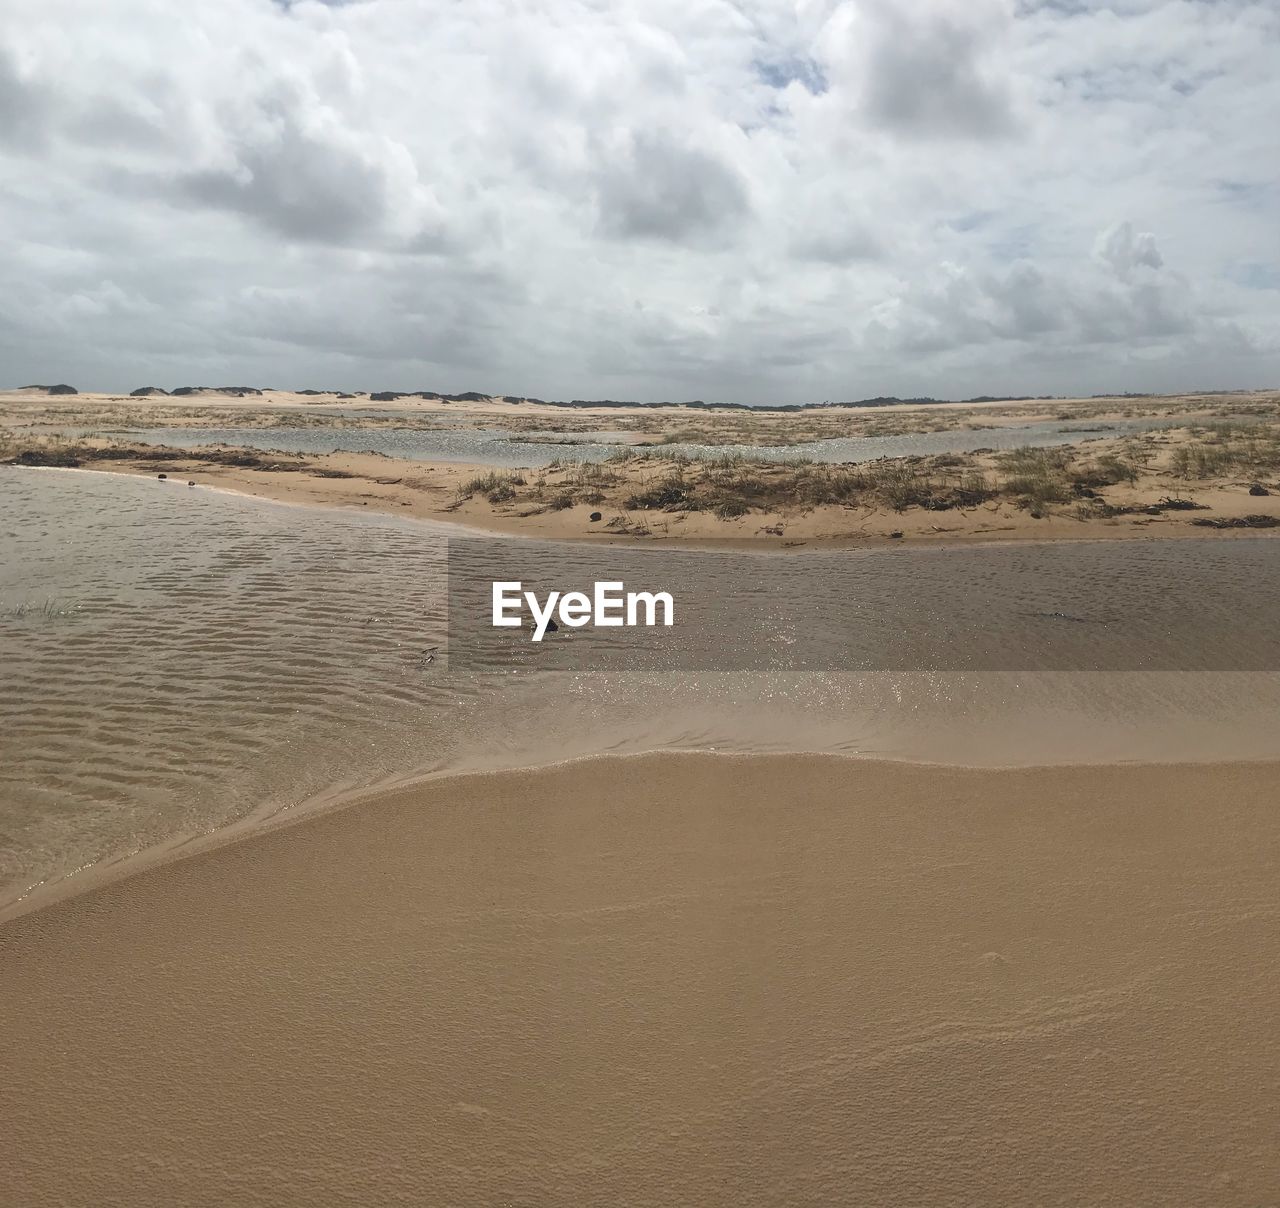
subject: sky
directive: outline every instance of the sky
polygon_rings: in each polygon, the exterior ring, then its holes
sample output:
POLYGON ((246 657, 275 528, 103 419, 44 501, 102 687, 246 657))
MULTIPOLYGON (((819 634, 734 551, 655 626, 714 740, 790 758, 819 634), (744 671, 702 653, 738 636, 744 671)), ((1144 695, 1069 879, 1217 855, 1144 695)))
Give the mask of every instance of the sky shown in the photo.
POLYGON ((65 381, 86 390, 233 384, 295 389, 482 391, 535 397, 797 403, 887 395, 948 397, 1280 386, 1280 5, 1273 0, 482 0, 304 0, 3 0, 0 50, 0 387, 65 381))

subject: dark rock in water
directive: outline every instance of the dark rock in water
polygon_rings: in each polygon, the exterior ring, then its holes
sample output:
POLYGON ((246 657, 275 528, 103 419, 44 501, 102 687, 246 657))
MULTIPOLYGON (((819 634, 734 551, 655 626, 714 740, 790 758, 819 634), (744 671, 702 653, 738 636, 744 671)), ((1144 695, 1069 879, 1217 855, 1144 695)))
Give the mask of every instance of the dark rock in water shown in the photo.
POLYGON ((148 386, 135 389, 130 392, 131 397, 168 396, 168 392, 164 389, 152 386, 148 386))
POLYGON ((590 514, 589 519, 592 522, 599 522, 602 518, 602 513, 595 511, 590 514))
POLYGON ((78 390, 70 385, 64 384, 59 384, 48 387, 48 394, 53 395, 74 395, 78 394, 78 390))
POLYGON ((193 487, 197 484, 192 480, 188 480, 187 484, 189 488, 190 487, 193 487))
POLYGON ((1269 496, 1270 492, 1268 489, 1260 484, 1255 483, 1250 486, 1249 491, 1250 496, 1258 497, 1269 496))
POLYGON ((158 479, 163 480, 167 479, 167 473, 160 473, 157 475, 158 479))
POLYGON ((904 539, 904 531, 896 530, 889 533, 888 535, 890 539, 904 539))

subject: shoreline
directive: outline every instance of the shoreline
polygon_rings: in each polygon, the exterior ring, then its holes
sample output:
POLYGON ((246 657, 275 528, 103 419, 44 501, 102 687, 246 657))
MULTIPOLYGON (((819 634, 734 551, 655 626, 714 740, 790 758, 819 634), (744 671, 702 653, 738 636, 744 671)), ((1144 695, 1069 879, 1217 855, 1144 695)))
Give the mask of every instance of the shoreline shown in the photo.
MULTIPOLYGON (((1280 536, 1280 527, 1211 528, 1192 524, 1181 515, 1090 521, 1053 517, 1037 520, 1012 510, 992 519, 1008 519, 1010 524, 987 524, 981 516, 932 513, 871 513, 859 530, 849 531, 844 509, 821 509, 817 518, 764 514, 750 517, 756 531, 727 531, 730 525, 710 517, 678 534, 652 532, 646 535, 603 532, 586 518, 590 508, 582 506, 533 517, 504 516, 478 506, 466 509, 404 497, 398 482, 386 484, 356 476, 339 478, 308 475, 296 469, 278 471, 228 468, 176 456, 160 463, 124 464, 115 459, 75 466, 0 464, 0 470, 60 470, 153 479, 160 473, 173 474, 167 484, 178 490, 194 474, 194 489, 210 489, 262 501, 313 510, 367 511, 399 519, 451 526, 472 535, 656 548, 765 551, 784 555, 804 550, 881 548, 897 545, 941 548, 1007 544, 1184 539, 1222 540, 1280 536), (969 523, 944 528, 932 522, 939 515, 969 523)), ((448 484, 489 467, 468 463, 429 463, 377 458, 378 469, 437 471, 445 484, 432 490, 437 500, 450 497, 448 484)), ((1237 500, 1227 515, 1257 512, 1265 504, 1275 513, 1280 506, 1279 494, 1268 500, 1237 500)), ((368 454, 332 454, 324 456, 367 471, 368 454)))
POLYGON ((614 757, 423 783, 155 866, 0 927, 0 991, 14 1025, 5 1063, 8 1185, 28 1204, 81 1199, 87 1194, 133 1202, 491 1202, 922 1203, 941 1185, 978 1203, 1116 1197, 1237 1205, 1261 1201, 1280 1173, 1269 1135, 1278 1058, 1266 1041, 1275 975, 1280 764, 968 770, 861 762, 837 756, 652 754, 620 780, 614 757), (76 1136, 81 1160, 69 1166, 49 1138, 76 1136))
POLYGON ((143 476, 160 474, 287 503, 343 507, 464 525, 495 534, 633 544, 857 548, 889 544, 1144 539, 1149 536, 1230 536, 1280 527, 1280 392, 921 404, 795 412, 723 411, 688 408, 565 408, 479 397, 463 402, 404 398, 385 403, 345 399, 342 416, 311 396, 282 392, 232 399, 218 393, 153 399, 103 395, 50 396, 0 391, 0 455, 7 464, 77 467, 143 476), (367 452, 291 453, 267 449, 272 428, 298 427, 341 441, 342 432, 411 426, 425 432, 499 428, 510 442, 542 448, 547 465, 513 466, 485 460, 483 441, 465 450, 469 460, 418 459, 367 452), (751 451, 812 441, 887 437, 891 449, 913 448, 903 437, 964 433, 972 452, 908 453, 852 462, 814 462, 751 451), (258 434, 253 444, 185 448, 129 442, 128 428, 222 427, 238 417, 258 434), (1047 419, 1075 442, 1020 448, 973 447, 983 432, 1047 419), (616 443, 617 454, 595 461, 576 461, 573 446, 594 436, 616 443), (705 446, 705 456, 681 453, 686 445, 705 446), (1127 421, 1156 425, 1127 431, 1127 421))
MULTIPOLYGON (((448 767, 426 773, 397 773, 375 785, 351 789, 333 784, 302 803, 287 807, 265 799, 229 824, 210 831, 188 834, 87 866, 73 873, 29 887, 19 896, 0 903, 0 924, 146 869, 243 836, 249 837, 273 826, 334 808, 354 806, 381 793, 439 779, 562 766, 562 760, 535 761, 466 768, 448 767)), ((1164 767, 1185 762, 1189 766, 1217 766, 1245 762, 1252 766, 1270 762, 1266 755, 1244 760, 1220 755, 1197 759, 1163 758, 1163 750, 1156 761, 1133 763, 1113 757, 1080 757, 1056 763, 1039 759, 1010 764, 979 760, 967 764, 951 758, 932 759, 918 755, 886 755, 882 753, 842 753, 838 757, 864 764, 890 763, 896 765, 994 771, 1033 767, 1056 768, 1134 766, 1164 767)), ((205 488, 263 502, 297 507, 336 508, 330 503, 270 499, 223 485, 207 484, 205 488)), ((749 751, 716 752, 714 748, 658 746, 618 757, 634 758, 663 753, 708 753, 746 755, 749 751)), ((472 535, 485 531, 451 516, 423 518, 427 522, 472 535)), ((763 557, 803 551, 782 549, 775 543, 749 542, 750 553, 763 557)), ((1274 536, 1272 532, 1215 533, 1213 538, 1274 536)), ((741 545, 707 541, 696 548, 743 550, 741 545)), ((828 752, 796 745, 791 754, 824 757, 828 752)), ((918 542, 914 548, 936 550, 954 549, 954 544, 918 542)), ((841 547, 838 543, 809 542, 809 551, 841 547)), ((975 550, 998 543, 974 538, 965 545, 975 550)), ((65 470, 71 473, 108 473, 112 471, 84 467, 65 470)), ((154 483, 159 488, 185 490, 179 483, 154 483)), ((1080 542, 1098 541, 1100 537, 1082 534, 1073 539, 1080 542)), ((569 762, 606 756, 587 754, 572 756, 569 762)), ((1182 535, 1209 539, 1206 533, 1192 531, 1182 535)), ((1148 539, 1161 539, 1174 534, 1147 533, 1148 539)), ((658 541, 646 543, 656 549, 670 547, 658 541)), ((415 517, 399 516, 411 524, 424 522, 415 517)), ((1024 544, 1051 544, 1031 537, 1024 544)), ((528 541, 533 534, 508 534, 528 541)))
POLYGON ((1093 760, 1017 763, 961 763, 915 757, 800 749, 783 751, 732 750, 709 747, 656 747, 626 752, 600 752, 551 760, 466 768, 454 768, 392 776, 370 786, 352 787, 334 784, 300 803, 287 805, 265 801, 241 817, 207 831, 182 835, 82 867, 54 881, 39 883, 15 898, 0 902, 0 931, 12 922, 158 869, 336 813, 376 806, 382 799, 435 786, 464 785, 489 778, 570 770, 578 765, 620 761, 632 763, 667 757, 704 757, 716 760, 821 760, 874 769, 898 767, 943 773, 1004 775, 1040 771, 1048 773, 1123 768, 1155 771, 1176 768, 1239 771, 1280 767, 1280 761, 1272 756, 1191 759, 1093 760))

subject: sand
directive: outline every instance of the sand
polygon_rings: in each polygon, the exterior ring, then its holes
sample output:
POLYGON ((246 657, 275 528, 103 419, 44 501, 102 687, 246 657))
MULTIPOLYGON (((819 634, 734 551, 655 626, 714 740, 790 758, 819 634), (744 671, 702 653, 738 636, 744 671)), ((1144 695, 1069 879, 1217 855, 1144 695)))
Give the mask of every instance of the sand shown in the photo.
MULTIPOLYGON (((170 489, 221 489, 276 502, 315 507, 360 508, 387 515, 459 525, 475 532, 556 540, 583 540, 607 544, 707 545, 731 548, 743 542, 786 550, 817 547, 866 548, 898 542, 945 545, 999 542, 1234 538, 1276 534, 1280 529, 1212 529, 1193 523, 1203 515, 1220 519, 1262 514, 1280 518, 1280 488, 1263 498, 1250 497, 1247 482, 1197 484, 1192 494, 1205 511, 1081 519, 1064 507, 1039 517, 1007 500, 942 512, 916 508, 903 511, 835 506, 754 511, 738 518, 722 519, 711 512, 630 511, 608 503, 554 509, 492 504, 481 494, 459 501, 458 486, 493 467, 476 464, 407 460, 352 452, 279 458, 280 470, 223 466, 175 456, 160 461, 87 461, 81 469, 154 478, 165 472, 170 489)), ((1185 490, 1185 484, 1154 476, 1136 488, 1116 491, 1116 502, 1144 506, 1185 490)), ((637 464, 623 468, 614 495, 653 484, 654 469, 637 464)))
MULTIPOLYGON (((594 427, 607 428, 618 419, 641 417, 655 420, 665 427, 736 419, 741 411, 718 411, 679 405, 656 408, 643 406, 565 407, 527 401, 512 404, 503 393, 462 402, 404 396, 393 401, 371 400, 368 392, 344 399, 336 391, 312 396, 293 390, 263 389, 260 394, 233 396, 210 390, 186 396, 134 396, 106 391, 82 390, 73 395, 50 395, 46 390, 0 389, 0 406, 75 407, 79 405, 120 404, 139 409, 223 409, 230 413, 270 408, 398 410, 408 413, 456 417, 461 413, 506 418, 516 415, 570 421, 577 417, 588 419, 594 427)), ((872 407, 820 408, 798 412, 758 412, 754 417, 765 423, 794 424, 796 417, 821 417, 831 413, 857 417, 912 414, 945 415, 976 413, 987 417, 1008 413, 1024 417, 1070 409, 1084 409, 1098 417, 1170 405, 1185 409, 1261 400, 1275 401, 1276 389, 1160 395, 1107 395, 1050 398, 1040 397, 938 402, 923 405, 908 401, 872 407)))
POLYGON ((514 1204, 525 1205, 1264 1204, 1280 1186, 1280 1053, 1273 1017, 1280 986, 1280 765, 963 770, 816 757, 662 755, 426 782, 138 873, 0 926, 0 982, 6 1043, 0 1061, 0 1200, 14 1204, 514 1204))
MULTIPOLYGON (((572 467, 521 471, 515 498, 492 501, 479 491, 462 498, 458 488, 495 467, 354 453, 296 455, 259 453, 266 464, 244 467, 219 465, 175 451, 163 460, 81 456, 85 469, 171 478, 281 502, 366 509, 404 517, 452 522, 495 534, 608 542, 730 543, 747 541, 791 548, 817 543, 856 547, 901 541, 933 544, 1258 535, 1259 528, 1216 530, 1195 522, 1261 516, 1280 521, 1280 483, 1267 473, 1270 495, 1250 495, 1256 476, 1242 473, 1191 482, 1171 474, 1166 463, 1174 447, 1192 440, 1186 429, 1152 436, 1146 450, 1155 458, 1133 485, 1115 484, 1105 490, 1106 503, 1131 510, 1149 507, 1168 497, 1192 496, 1202 510, 1100 516, 1069 501, 1034 512, 1005 496, 977 506, 896 511, 882 504, 757 506, 738 517, 702 510, 637 509, 631 501, 677 470, 672 465, 643 459, 608 467, 612 480, 583 490, 572 467), (558 498, 570 491, 578 502, 562 507, 558 498)), ((41 449, 59 424, 131 426, 236 423, 238 415, 269 419, 279 410, 304 412, 309 423, 371 424, 413 422, 520 429, 536 440, 540 430, 571 428, 581 435, 628 426, 631 440, 671 437, 754 443, 875 432, 874 424, 897 423, 904 432, 935 427, 1000 426, 1053 416, 1066 422, 1103 424, 1129 415, 1180 416, 1199 423, 1234 410, 1254 408, 1259 418, 1273 416, 1280 399, 1275 391, 1239 395, 1057 400, 1023 400, 784 413, 711 412, 691 409, 569 409, 495 399, 456 403, 417 399, 371 404, 367 398, 344 400, 277 391, 237 399, 211 393, 183 398, 133 398, 95 393, 59 396, 0 391, 0 447, 41 449), (345 412, 391 412, 378 417, 332 414, 337 402, 345 412)), ((1084 427, 1088 458, 1125 453, 1125 439, 1094 436, 1084 427)), ((987 453, 969 458, 986 477, 998 477, 996 459, 987 453)), ((79 440, 81 454, 113 444, 111 437, 79 440)), ((556 450, 572 462, 572 444, 556 450)))
MULTIPOLYGON (((94 471, 168 477, 171 486, 222 489, 280 502, 312 506, 361 508, 406 518, 451 522, 495 534, 614 543, 731 544, 745 541, 785 550, 820 544, 859 548, 899 542, 936 544, 1256 535, 1265 528, 1205 528, 1205 522, 1238 523, 1248 517, 1280 522, 1280 482, 1270 470, 1189 481, 1173 473, 1170 460, 1176 446, 1203 442, 1185 428, 1144 437, 1143 464, 1134 483, 1113 483, 1097 496, 1118 514, 1070 499, 1038 509, 1005 494, 973 506, 894 509, 870 496, 852 504, 806 505, 780 466, 742 471, 766 481, 780 473, 765 505, 751 492, 739 493, 745 514, 724 514, 704 487, 700 507, 644 507, 634 502, 681 469, 671 463, 642 459, 610 464, 604 477, 584 484, 570 445, 557 446, 565 465, 516 471, 491 465, 397 458, 365 453, 287 454, 248 450, 259 460, 247 466, 221 465, 179 449, 151 449, 146 457, 122 457, 114 437, 92 436, 74 441, 77 465, 94 471), (506 495, 467 490, 464 485, 495 470, 515 484, 506 495), (1192 498, 1197 510, 1171 510, 1161 505, 1169 498, 1192 498)), ((234 423, 236 414, 272 419, 281 408, 306 412, 308 424, 377 424, 421 421, 447 409, 451 425, 521 427, 535 436, 541 425, 573 428, 583 436, 625 423, 657 425, 673 434, 695 421, 699 439, 717 440, 746 425, 734 438, 752 443, 796 436, 800 424, 833 426, 825 435, 854 434, 892 412, 906 425, 963 426, 971 416, 949 404, 925 408, 742 416, 733 412, 568 410, 498 401, 452 404, 411 399, 377 406, 399 414, 374 417, 339 416, 307 397, 276 392, 263 398, 121 399, 117 396, 31 397, 0 392, 0 453, 6 459, 58 452, 57 425, 138 424, 234 423)), ((1025 421, 1053 406, 1055 416, 1100 422, 1122 418, 1120 400, 1042 400, 976 405, 988 427, 1025 421)), ((1219 399, 1217 413, 1202 399, 1176 397, 1142 400, 1147 412, 1199 423, 1234 406, 1271 416, 1280 399, 1271 393, 1219 399)), ((1131 455, 1127 438, 1090 436, 1084 427, 1077 453, 1083 465, 1109 454, 1125 460, 1131 455)), ((967 458, 978 475, 995 482, 1003 473, 996 455, 981 452, 967 458)))
MULTIPOLYGON (((679 424, 702 422, 721 416, 732 418, 735 413, 679 405, 657 409, 643 406, 588 407, 569 408, 528 401, 513 404, 502 394, 461 402, 405 396, 393 401, 372 400, 367 392, 343 399, 335 392, 312 396, 289 390, 263 389, 261 393, 236 396, 209 390, 185 396, 135 396, 107 391, 82 390, 73 395, 51 395, 45 390, 14 388, 0 390, 0 404, 72 407, 83 404, 121 404, 140 409, 204 409, 214 407, 230 412, 274 408, 402 410, 409 413, 455 415, 462 413, 507 417, 513 414, 568 420, 576 416, 590 417, 599 428, 609 426, 606 421, 639 415, 679 424)), ((978 402, 961 401, 920 404, 906 402, 866 408, 841 409, 853 414, 905 414, 924 411, 931 414, 976 411, 984 414, 1011 411, 1027 414, 1077 407, 1121 409, 1168 401, 1190 406, 1202 406, 1208 401, 1275 398, 1274 389, 1203 394, 1001 399, 978 402)), ((782 424, 792 422, 797 413, 761 412, 761 417, 775 416, 782 424)), ((825 414, 823 409, 798 414, 825 414)))

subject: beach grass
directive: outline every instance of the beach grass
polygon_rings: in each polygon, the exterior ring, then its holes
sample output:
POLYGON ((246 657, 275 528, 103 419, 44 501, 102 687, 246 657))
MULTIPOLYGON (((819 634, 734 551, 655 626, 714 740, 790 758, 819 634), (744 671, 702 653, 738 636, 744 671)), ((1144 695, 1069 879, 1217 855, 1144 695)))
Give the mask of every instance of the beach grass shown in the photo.
POLYGON ((49 597, 40 602, 28 600, 5 606, 0 610, 0 614, 4 619, 16 621, 21 620, 52 621, 69 618, 79 612, 80 604, 63 600, 57 597, 49 597))
POLYGON ((1171 468, 1174 474, 1185 479, 1208 479, 1233 474, 1270 474, 1280 469, 1280 432, 1273 426, 1256 422, 1219 421, 1192 428, 1192 441, 1176 446, 1172 454, 1171 468))
POLYGON ((516 488, 525 485, 526 480, 519 474, 491 471, 466 480, 459 485, 456 492, 459 499, 466 499, 478 494, 484 495, 491 503, 501 503, 508 502, 516 497, 516 488))

